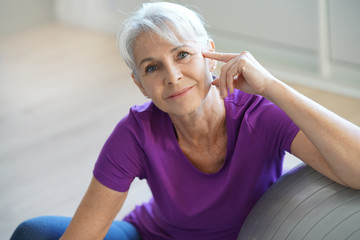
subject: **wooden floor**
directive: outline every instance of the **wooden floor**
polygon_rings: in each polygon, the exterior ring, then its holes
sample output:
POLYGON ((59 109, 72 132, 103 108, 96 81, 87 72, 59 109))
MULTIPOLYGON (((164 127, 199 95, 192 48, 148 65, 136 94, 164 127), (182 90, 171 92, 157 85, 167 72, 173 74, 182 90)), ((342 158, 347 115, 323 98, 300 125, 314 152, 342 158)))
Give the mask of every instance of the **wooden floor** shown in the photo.
MULTIPOLYGON (((129 71, 122 62, 115 44, 115 36, 98 33, 57 25, 49 25, 0 39, 0 186, 1 190, 0 207, 0 239, 8 239, 17 224, 26 219, 41 215, 59 215, 72 216, 84 193, 92 175, 92 169, 102 145, 116 124, 128 111, 129 107, 146 101, 132 82, 129 71)), ((360 100, 345 97, 299 86, 293 85, 296 89, 354 123, 360 126, 360 100)), ((135 181, 123 210, 117 218, 120 218, 132 209, 134 205, 148 199, 150 194, 145 182, 135 181)), ((297 161, 288 156, 290 165, 297 161)))

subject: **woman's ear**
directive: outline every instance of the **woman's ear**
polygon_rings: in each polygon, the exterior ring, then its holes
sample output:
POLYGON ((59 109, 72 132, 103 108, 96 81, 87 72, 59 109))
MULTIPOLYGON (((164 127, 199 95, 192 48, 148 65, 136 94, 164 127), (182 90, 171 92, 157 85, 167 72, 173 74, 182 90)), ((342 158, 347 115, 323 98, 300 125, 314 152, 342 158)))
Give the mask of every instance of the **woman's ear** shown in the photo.
MULTIPOLYGON (((206 49, 210 52, 215 52, 215 44, 213 40, 211 39, 209 39, 208 42, 208 49, 206 49)), ((212 72, 216 69, 217 63, 217 61, 213 59, 210 59, 209 62, 210 72, 212 72)))
POLYGON ((134 82, 140 90, 145 97, 149 98, 149 97, 145 89, 142 85, 142 84, 138 78, 137 80, 137 78, 134 74, 133 72, 131 75, 131 76, 134 82))

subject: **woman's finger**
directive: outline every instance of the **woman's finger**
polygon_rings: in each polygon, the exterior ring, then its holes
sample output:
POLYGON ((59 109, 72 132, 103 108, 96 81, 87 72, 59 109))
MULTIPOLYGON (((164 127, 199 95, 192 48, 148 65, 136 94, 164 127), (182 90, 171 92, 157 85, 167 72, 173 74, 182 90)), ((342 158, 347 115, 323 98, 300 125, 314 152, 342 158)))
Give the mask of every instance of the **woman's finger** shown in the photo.
POLYGON ((224 70, 224 77, 223 81, 225 82, 226 94, 227 96, 228 91, 231 93, 233 93, 235 88, 234 82, 235 80, 241 72, 239 72, 240 67, 239 65, 243 63, 241 55, 238 55, 225 64, 221 70, 223 72, 224 70))
POLYGON ((234 76, 236 76, 236 74, 232 73, 230 75, 229 70, 233 68, 234 65, 237 65, 239 55, 237 55, 231 59, 225 64, 221 67, 221 69, 219 79, 219 88, 221 97, 224 98, 228 95, 228 90, 232 93, 234 90, 233 79, 234 81, 234 76))
POLYGON ((229 61, 235 57, 239 55, 238 54, 228 53, 209 52, 202 52, 202 55, 206 58, 212 59, 224 62, 228 62, 229 61))
POLYGON ((227 75, 227 86, 231 95, 234 92, 235 86, 234 82, 238 80, 237 78, 241 75, 241 66, 240 68, 239 63, 232 65, 230 69, 228 70, 227 75))
POLYGON ((224 98, 227 96, 227 88, 226 83, 227 69, 227 65, 223 65, 225 66, 222 66, 220 73, 219 80, 219 88, 221 97, 224 98))

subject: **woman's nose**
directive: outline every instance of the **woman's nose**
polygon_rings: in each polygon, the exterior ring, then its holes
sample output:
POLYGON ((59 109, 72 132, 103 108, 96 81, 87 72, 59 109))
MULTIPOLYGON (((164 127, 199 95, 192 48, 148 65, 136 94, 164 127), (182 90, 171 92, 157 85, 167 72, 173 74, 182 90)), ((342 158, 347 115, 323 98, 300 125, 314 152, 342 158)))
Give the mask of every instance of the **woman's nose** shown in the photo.
POLYGON ((178 81, 182 79, 183 76, 181 70, 175 64, 174 66, 170 66, 168 69, 168 73, 166 79, 166 83, 169 84, 174 84, 178 81))

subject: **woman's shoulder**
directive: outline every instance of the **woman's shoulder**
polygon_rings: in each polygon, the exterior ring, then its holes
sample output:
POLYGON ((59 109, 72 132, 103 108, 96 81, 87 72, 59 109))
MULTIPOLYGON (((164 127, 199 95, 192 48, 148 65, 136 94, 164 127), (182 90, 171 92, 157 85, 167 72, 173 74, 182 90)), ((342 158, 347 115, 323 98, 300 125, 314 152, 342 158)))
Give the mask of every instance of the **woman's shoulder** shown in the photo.
POLYGON ((230 117, 236 119, 242 118, 251 121, 257 121, 260 119, 267 119, 272 118, 279 115, 279 114, 283 115, 282 110, 273 103, 263 97, 259 95, 255 95, 246 93, 239 90, 235 90, 233 94, 229 95, 225 100, 225 105, 228 116, 232 116, 230 117))
POLYGON ((246 93, 236 89, 235 88, 234 93, 231 94, 224 100, 227 107, 232 107, 248 108, 252 106, 256 106, 264 102, 268 102, 265 98, 259 95, 255 95, 246 93))
POLYGON ((128 116, 129 115, 131 115, 136 119, 140 121, 147 121, 151 120, 160 119, 166 117, 166 114, 163 112, 158 108, 155 105, 152 101, 150 101, 140 105, 134 105, 134 106, 130 108, 128 116))
POLYGON ((140 105, 135 105, 130 108, 130 112, 138 113, 150 111, 153 111, 154 107, 153 108, 154 104, 151 102, 153 101, 148 101, 150 102, 146 102, 140 105))
MULTIPOLYGON (((115 131, 119 131, 130 130, 133 132, 143 132, 146 128, 154 129, 154 124, 155 125, 164 125, 164 122, 168 121, 168 115, 156 107, 152 101, 139 105, 135 105, 131 107, 129 111, 118 123, 116 127, 115 131)), ((146 130, 147 133, 149 129, 146 130)))
POLYGON ((117 142, 121 139, 128 139, 125 141, 131 141, 131 139, 141 142, 145 139, 151 135, 157 134, 157 131, 152 131, 155 129, 163 128, 168 125, 164 124, 167 120, 166 115, 160 110, 151 102, 149 102, 139 105, 135 105, 131 107, 129 111, 116 125, 111 134, 109 139, 115 139, 115 142, 117 142))

